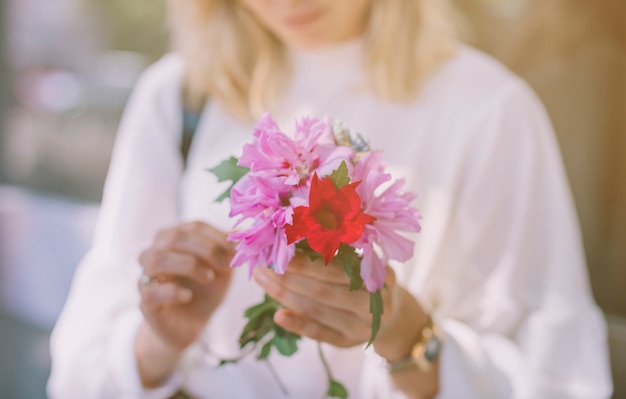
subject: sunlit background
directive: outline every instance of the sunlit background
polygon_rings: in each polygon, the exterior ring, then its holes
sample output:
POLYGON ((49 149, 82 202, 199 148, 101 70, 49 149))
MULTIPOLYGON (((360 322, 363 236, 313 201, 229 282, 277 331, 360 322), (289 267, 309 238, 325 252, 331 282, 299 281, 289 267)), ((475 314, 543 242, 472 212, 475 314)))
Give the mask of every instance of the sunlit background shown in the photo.
MULTIPOLYGON (((49 370, 48 340, 50 331, 64 303, 74 269, 90 242, 117 125, 130 90, 141 71, 168 49, 163 2, 151 0, 5 0, 0 5, 0 266, 0 398, 42 399, 49 370)), ((531 84, 547 106, 557 133, 581 220, 594 295, 609 319, 616 398, 626 398, 626 180, 626 0, 456 0, 470 32, 467 41, 500 59, 531 84)))

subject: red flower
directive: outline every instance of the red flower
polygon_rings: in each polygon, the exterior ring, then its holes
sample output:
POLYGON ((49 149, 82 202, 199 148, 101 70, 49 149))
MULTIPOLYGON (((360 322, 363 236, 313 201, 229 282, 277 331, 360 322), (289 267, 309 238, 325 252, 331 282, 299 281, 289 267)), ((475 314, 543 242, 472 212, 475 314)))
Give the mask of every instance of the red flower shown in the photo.
POLYGON ((324 256, 325 265, 329 263, 333 258, 341 243, 350 244, 358 240, 363 233, 366 224, 373 222, 377 219, 361 211, 361 200, 355 189, 361 181, 349 184, 338 189, 328 176, 321 180, 314 173, 309 196, 309 207, 300 206, 294 209, 292 225, 284 225, 289 245, 305 237, 311 248, 324 256))

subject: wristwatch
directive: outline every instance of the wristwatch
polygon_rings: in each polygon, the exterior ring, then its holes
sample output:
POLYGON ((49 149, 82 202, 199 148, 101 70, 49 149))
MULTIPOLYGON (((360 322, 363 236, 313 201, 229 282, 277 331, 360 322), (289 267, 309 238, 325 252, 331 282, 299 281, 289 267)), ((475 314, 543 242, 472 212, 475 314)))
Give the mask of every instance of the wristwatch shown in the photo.
POLYGON ((422 328, 416 341, 412 348, 408 357, 396 361, 386 362, 386 369, 391 373, 412 368, 416 368, 423 372, 429 371, 432 367, 439 357, 442 347, 442 335, 433 321, 429 318, 427 325, 422 328))

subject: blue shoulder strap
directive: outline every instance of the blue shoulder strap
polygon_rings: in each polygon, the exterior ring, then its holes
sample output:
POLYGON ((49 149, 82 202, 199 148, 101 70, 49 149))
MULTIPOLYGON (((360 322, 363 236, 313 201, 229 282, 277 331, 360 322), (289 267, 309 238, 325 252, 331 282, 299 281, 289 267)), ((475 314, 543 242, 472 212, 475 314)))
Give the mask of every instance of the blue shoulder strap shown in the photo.
POLYGON ((200 107, 200 111, 191 110, 188 106, 183 105, 182 120, 182 134, 180 151, 183 163, 183 168, 186 168, 188 155, 190 147, 199 124, 202 113, 204 107, 200 107))

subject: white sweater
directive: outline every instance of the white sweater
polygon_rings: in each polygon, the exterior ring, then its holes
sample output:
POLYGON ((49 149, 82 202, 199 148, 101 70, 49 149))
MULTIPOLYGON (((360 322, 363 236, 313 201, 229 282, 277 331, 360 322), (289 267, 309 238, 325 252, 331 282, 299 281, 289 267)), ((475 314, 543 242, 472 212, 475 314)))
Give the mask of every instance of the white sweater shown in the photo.
MULTIPOLYGON (((297 116, 335 116, 370 140, 371 146, 382 149, 393 177, 406 177, 409 190, 417 192, 424 230, 415 238, 415 257, 404 265, 394 265, 399 281, 434 314, 446 337, 441 360, 441 398, 608 398, 611 391, 605 323, 591 296, 575 211, 550 123, 539 101, 524 83, 493 60, 474 50, 463 48, 429 80, 414 102, 407 104, 386 103, 363 90, 362 43, 355 41, 326 49, 293 54, 294 78, 280 108, 271 112, 283 130, 290 131, 297 116)), ((77 270, 69 298, 53 334, 51 344, 53 364, 48 389, 51 398, 65 399, 116 398, 165 398, 181 387, 198 398, 283 398, 266 365, 251 356, 237 365, 216 368, 216 357, 237 355, 237 337, 244 323, 243 310, 263 297, 260 288, 247 278, 246 270, 238 270, 224 303, 208 324, 202 339, 214 355, 208 355, 199 343, 189 347, 177 372, 163 388, 150 391, 141 389, 133 353, 133 341, 142 318, 136 282, 139 276, 138 254, 149 245, 158 230, 186 220, 202 220, 228 231, 234 222, 227 217, 227 202, 218 204, 213 201, 224 189, 207 170, 231 155, 240 156, 242 145, 250 140, 252 126, 240 123, 215 102, 207 105, 192 146, 187 170, 182 174, 178 143, 181 135, 181 79, 184 67, 181 57, 170 53, 145 72, 129 102, 117 138, 93 246, 77 270)), ((346 384, 352 398, 400 398, 374 356, 360 347, 345 349, 324 347, 336 378, 346 384)), ((287 359, 274 353, 270 359, 293 398, 321 398, 327 382, 313 342, 303 339, 296 355, 287 359)))

